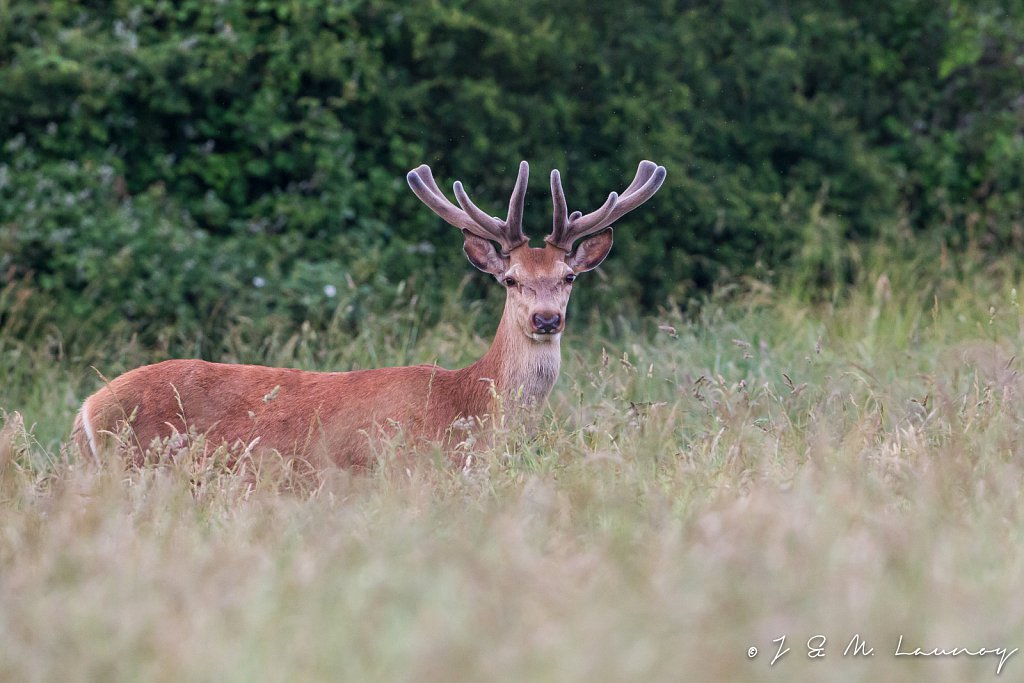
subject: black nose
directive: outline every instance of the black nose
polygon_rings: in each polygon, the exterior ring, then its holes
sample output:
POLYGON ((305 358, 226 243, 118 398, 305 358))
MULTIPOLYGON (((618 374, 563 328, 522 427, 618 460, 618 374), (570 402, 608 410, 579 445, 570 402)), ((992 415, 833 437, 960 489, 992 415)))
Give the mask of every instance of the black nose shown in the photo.
POLYGON ((540 333, 551 333, 557 331, 561 323, 561 314, 557 313, 535 313, 532 319, 533 325, 535 330, 540 333))

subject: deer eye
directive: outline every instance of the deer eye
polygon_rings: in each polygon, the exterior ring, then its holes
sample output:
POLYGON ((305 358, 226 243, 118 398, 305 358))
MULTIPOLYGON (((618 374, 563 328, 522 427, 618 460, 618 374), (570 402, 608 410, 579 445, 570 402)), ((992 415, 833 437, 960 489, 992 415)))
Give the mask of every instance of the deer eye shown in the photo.
POLYGON ((567 275, 566 274, 565 281, 566 283, 571 284, 575 281, 577 277, 575 274, 571 273, 567 275))
POLYGON ((513 287, 517 285, 517 280, 511 277, 505 277, 503 283, 508 287, 513 287))

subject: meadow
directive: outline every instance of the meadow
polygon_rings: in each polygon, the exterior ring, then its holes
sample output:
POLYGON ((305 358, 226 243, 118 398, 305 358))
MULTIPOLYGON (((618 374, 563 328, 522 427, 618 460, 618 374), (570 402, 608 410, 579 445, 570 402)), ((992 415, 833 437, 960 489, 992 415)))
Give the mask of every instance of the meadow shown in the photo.
MULTIPOLYGON (((128 328, 88 343, 66 344, 69 331, 36 326, 31 298, 12 287, 0 294, 0 409, 0 680, 255 680, 830 681, 1023 679, 1024 563, 1022 312, 1018 301, 1024 287, 1011 268, 884 263, 849 289, 813 301, 791 289, 739 281, 691 304, 632 319, 578 311, 565 334, 561 377, 537 433, 504 432, 462 469, 429 452, 412 465, 386 455, 368 475, 340 471, 244 478, 217 464, 181 457, 133 470, 117 460, 90 467, 64 444, 77 405, 100 381, 90 365, 109 376, 167 353, 191 355, 188 339, 169 339, 164 349, 141 345, 128 328), (954 656, 896 656, 899 651, 967 648, 954 656)), ((335 319, 261 337, 237 319, 222 345, 203 354, 220 359, 333 370, 437 360, 448 368, 470 362, 485 350, 500 312, 493 300, 462 307, 455 292, 438 324, 425 324, 413 296, 406 292, 389 310, 367 317, 355 332, 335 319)))

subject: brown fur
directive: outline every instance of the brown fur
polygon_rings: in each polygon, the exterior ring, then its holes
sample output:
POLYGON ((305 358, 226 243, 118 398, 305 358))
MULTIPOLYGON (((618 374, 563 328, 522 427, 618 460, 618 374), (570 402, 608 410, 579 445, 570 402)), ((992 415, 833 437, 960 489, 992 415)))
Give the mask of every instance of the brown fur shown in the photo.
POLYGON ((516 415, 544 404, 557 378, 566 309, 576 274, 596 268, 612 248, 612 222, 651 197, 664 180, 665 169, 645 160, 619 202, 614 192, 602 208, 590 214, 568 214, 557 170, 551 173, 555 228, 543 249, 529 248, 521 226, 529 168, 522 162, 505 222, 478 210, 458 182, 454 187, 462 209, 454 205, 442 194, 426 164, 406 175, 411 188, 433 211, 463 232, 466 256, 478 268, 495 276, 507 289, 505 309, 491 348, 478 362, 455 372, 430 365, 330 373, 176 359, 132 370, 109 383, 87 399, 74 423, 73 437, 82 453, 98 458, 116 435, 125 435, 138 460, 157 439, 185 439, 175 450, 200 433, 215 447, 225 443, 235 455, 272 450, 313 463, 332 462, 345 467, 369 466, 378 439, 401 433, 414 447, 421 441, 441 442, 450 449, 463 439, 466 426, 486 425, 499 406, 516 415))
POLYGON ((156 440, 190 432, 206 435, 208 445, 226 444, 239 453, 255 443, 255 451, 273 450, 317 463, 332 462, 343 467, 362 467, 371 463, 375 442, 400 430, 407 438, 455 445, 467 435, 451 425, 461 418, 483 418, 495 412, 495 396, 509 409, 543 404, 557 379, 560 359, 560 333, 538 340, 530 336, 529 318, 539 306, 560 311, 563 317, 571 285, 564 283, 564 252, 549 246, 543 249, 519 248, 509 258, 522 285, 508 290, 505 311, 490 349, 479 361, 464 369, 451 371, 430 364, 345 372, 310 372, 291 369, 214 363, 197 360, 171 360, 135 369, 118 377, 85 400, 72 432, 82 454, 93 454, 82 419, 87 416, 99 452, 111 447, 113 434, 126 433, 138 457, 156 440))

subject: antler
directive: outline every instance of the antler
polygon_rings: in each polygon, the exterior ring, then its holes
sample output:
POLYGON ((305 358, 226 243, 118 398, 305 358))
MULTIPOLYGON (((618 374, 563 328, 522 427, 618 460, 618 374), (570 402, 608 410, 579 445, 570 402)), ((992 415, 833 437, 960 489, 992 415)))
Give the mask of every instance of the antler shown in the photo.
POLYGON ((522 230, 523 209, 530 167, 526 161, 521 161, 515 186, 509 202, 509 209, 505 222, 489 215, 477 207, 469 198, 460 181, 454 182, 454 190, 459 207, 450 202, 437 186, 429 166, 424 164, 406 174, 408 183, 415 194, 432 210, 451 225, 480 237, 500 244, 505 254, 529 241, 522 230))
POLYGON ((653 196, 665 181, 666 169, 649 161, 645 160, 640 162, 635 178, 621 196, 614 192, 610 193, 605 203, 597 210, 586 215, 576 211, 569 215, 558 169, 551 171, 551 189, 553 204, 553 232, 544 240, 565 251, 570 251, 574 242, 582 237, 598 232, 611 225, 622 216, 636 208, 653 196))

